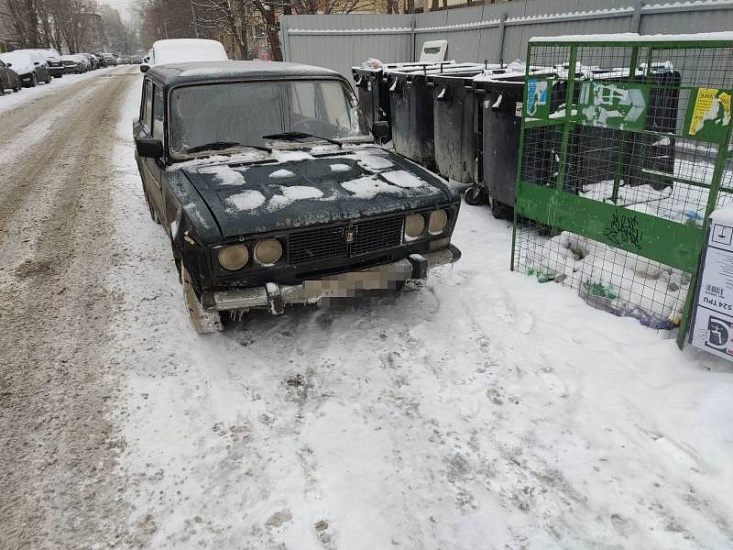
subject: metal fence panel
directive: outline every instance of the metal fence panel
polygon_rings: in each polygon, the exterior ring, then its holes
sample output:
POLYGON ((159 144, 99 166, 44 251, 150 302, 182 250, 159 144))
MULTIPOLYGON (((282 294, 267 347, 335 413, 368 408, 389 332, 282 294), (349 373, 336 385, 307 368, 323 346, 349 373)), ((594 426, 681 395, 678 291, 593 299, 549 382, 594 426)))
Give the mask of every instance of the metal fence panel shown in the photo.
POLYGON ((535 36, 554 36, 568 34, 601 34, 637 31, 644 34, 684 33, 724 31, 733 28, 733 0, 685 0, 681 1, 647 0, 527 0, 410 15, 367 15, 361 14, 333 15, 283 16, 281 20, 285 60, 313 63, 334 69, 350 77, 350 67, 372 57, 388 62, 415 61, 425 40, 446 39, 449 43, 447 58, 460 62, 507 61, 525 58, 528 40, 535 36))
POLYGON ((733 4, 729 3, 728 9, 708 10, 700 10, 698 5, 698 11, 664 13, 650 9, 643 9, 641 22, 640 33, 645 34, 665 34, 711 32, 721 32, 733 29, 733 4))

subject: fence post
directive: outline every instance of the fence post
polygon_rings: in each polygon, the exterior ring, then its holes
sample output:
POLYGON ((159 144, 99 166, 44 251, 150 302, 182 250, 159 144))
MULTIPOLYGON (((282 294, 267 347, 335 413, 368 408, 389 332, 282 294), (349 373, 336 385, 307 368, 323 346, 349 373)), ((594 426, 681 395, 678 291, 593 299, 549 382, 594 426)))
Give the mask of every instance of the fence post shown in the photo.
POLYGON ((281 17, 279 22, 280 24, 280 33, 281 35, 280 40, 282 45, 283 53, 283 61, 290 61, 291 58, 290 53, 288 31, 287 17, 281 17))
POLYGON ((634 10, 630 24, 630 28, 629 31, 635 33, 639 33, 641 26, 642 11, 643 5, 643 0, 635 0, 634 5, 634 10))
POLYGON ((416 45, 416 28, 417 16, 413 13, 411 24, 411 39, 412 49, 410 62, 415 62, 419 59, 417 54, 416 45))
POLYGON ((507 18, 506 12, 503 12, 500 17, 500 21, 499 30, 500 34, 499 57, 498 61, 503 68, 504 62, 504 55, 505 35, 505 31, 506 27, 505 23, 507 18))

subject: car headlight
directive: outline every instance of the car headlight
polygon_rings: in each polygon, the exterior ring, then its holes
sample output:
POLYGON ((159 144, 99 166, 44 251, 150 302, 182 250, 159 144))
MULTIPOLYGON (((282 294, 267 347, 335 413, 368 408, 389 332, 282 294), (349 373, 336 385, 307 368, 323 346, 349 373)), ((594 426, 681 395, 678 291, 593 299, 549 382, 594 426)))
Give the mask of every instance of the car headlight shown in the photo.
POLYGON ((404 231, 405 235, 408 239, 415 239, 419 238, 422 234, 424 230, 425 226, 425 221, 424 217, 420 214, 413 214, 405 217, 405 227, 404 231))
POLYGON ((437 235, 443 232, 447 226, 448 220, 448 216, 446 210, 437 210, 430 213, 429 219, 428 230, 431 235, 437 235))
POLYGON ((282 257, 283 251, 282 244, 276 239, 265 239, 258 242, 257 243, 254 248, 254 258, 257 263, 265 266, 275 264, 282 257))
POLYGON ((243 268, 249 262, 249 252, 246 246, 242 244, 236 244, 222 247, 218 250, 217 257, 219 263, 222 268, 229 271, 236 271, 243 268))

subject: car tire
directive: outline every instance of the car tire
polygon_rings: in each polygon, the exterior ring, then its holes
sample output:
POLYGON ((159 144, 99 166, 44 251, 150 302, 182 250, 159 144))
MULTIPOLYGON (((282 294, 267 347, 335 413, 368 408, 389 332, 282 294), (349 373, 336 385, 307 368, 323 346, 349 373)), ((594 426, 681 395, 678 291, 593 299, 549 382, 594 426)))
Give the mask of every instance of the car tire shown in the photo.
POLYGON ((46 84, 49 84, 51 82, 52 78, 49 73, 49 76, 48 74, 47 79, 45 81, 46 84))
POLYGON ((5 95, 5 91, 4 86, 3 87, 1 83, 0 85, 0 96, 4 96, 5 95))
POLYGON ((37 77, 35 73, 32 74, 31 83, 31 87, 36 87, 38 83, 38 81, 37 77))
POLYGON ((466 203, 473 206, 483 204, 486 200, 486 192, 484 187, 477 184, 475 184, 468 188, 465 193, 464 196, 466 203))
POLYGON ((20 92, 22 88, 22 85, 19 81, 18 84, 13 90, 15 93, 20 92))
POLYGON ((186 308, 188 312, 191 324, 198 334, 209 334, 223 331, 223 327, 221 315, 218 311, 208 311, 203 308, 194 291, 189 274, 185 267, 181 267, 181 274, 184 302, 186 308))

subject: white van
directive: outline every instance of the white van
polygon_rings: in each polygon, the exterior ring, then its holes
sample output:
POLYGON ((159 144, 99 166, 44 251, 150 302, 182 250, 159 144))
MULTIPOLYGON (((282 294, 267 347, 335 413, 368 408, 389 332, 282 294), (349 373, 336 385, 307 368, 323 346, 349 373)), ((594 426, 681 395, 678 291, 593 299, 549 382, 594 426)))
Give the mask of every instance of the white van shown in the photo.
POLYGON ((224 46, 216 40, 202 39, 165 39, 156 41, 146 57, 146 61, 139 67, 142 72, 146 72, 152 66, 175 63, 209 61, 220 61, 229 60, 224 46))

